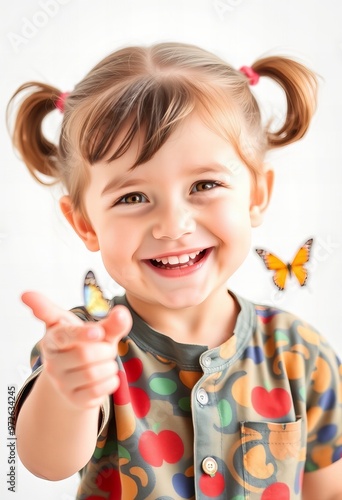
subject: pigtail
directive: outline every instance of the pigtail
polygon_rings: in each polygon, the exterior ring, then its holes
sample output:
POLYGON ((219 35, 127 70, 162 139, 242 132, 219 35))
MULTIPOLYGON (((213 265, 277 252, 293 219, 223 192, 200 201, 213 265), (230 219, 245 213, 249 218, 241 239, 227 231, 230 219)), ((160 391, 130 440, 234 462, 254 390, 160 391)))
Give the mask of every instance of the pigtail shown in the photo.
POLYGON ((317 78, 314 72, 294 60, 283 57, 271 56, 257 61, 252 67, 255 72, 261 76, 266 76, 271 78, 277 82, 284 90, 287 102, 287 111, 285 121, 278 131, 267 131, 267 139, 269 148, 274 148, 284 146, 296 141, 302 138, 306 132, 316 108, 317 94, 317 78))
POLYGON ((9 129, 11 129, 10 121, 16 98, 25 91, 26 93, 19 105, 15 119, 12 134, 13 145, 20 154, 30 173, 41 184, 48 185, 58 181, 59 177, 57 166, 57 147, 44 136, 42 127, 44 118, 52 111, 56 109, 56 104, 60 95, 60 91, 54 87, 49 85, 35 82, 28 82, 20 87, 11 98, 7 110, 7 118, 9 129), (51 178, 50 182, 42 178, 39 174, 42 174, 51 178))

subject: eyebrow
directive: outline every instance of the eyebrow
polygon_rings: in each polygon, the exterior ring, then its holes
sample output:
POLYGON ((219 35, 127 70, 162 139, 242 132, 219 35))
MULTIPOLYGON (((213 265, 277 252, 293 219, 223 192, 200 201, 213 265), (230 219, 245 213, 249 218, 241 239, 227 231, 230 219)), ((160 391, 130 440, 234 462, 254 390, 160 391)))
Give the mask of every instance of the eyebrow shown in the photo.
POLYGON ((212 163, 205 165, 201 165, 196 168, 190 170, 195 174, 210 173, 214 172, 215 173, 221 173, 219 172, 227 173, 231 175, 233 174, 233 170, 230 168, 228 164, 226 165, 222 163, 212 163))
MULTIPOLYGON (((126 173, 123 177, 119 178, 115 177, 109 181, 101 192, 101 197, 115 190, 124 188, 128 188, 137 184, 146 183, 146 178, 130 178, 126 173)), ((187 169, 189 173, 196 175, 207 173, 225 173, 229 175, 234 175, 233 169, 229 168, 229 165, 225 165, 221 163, 212 163, 205 165, 201 165, 196 168, 189 168, 187 169)), ((131 170, 127 173, 133 172, 135 170, 131 170)))
POLYGON ((124 178, 117 179, 119 178, 114 178, 109 181, 104 188, 101 193, 101 196, 105 195, 115 190, 121 189, 124 188, 128 188, 134 185, 144 182, 144 178, 126 178, 126 176, 122 177, 124 178))

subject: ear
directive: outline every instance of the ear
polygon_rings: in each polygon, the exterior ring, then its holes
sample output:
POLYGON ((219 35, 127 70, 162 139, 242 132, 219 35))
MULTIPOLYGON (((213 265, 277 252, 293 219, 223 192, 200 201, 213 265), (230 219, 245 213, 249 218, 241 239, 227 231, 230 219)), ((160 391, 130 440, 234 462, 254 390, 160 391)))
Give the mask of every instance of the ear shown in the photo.
POLYGON ((63 214, 78 235, 83 241, 89 250, 95 252, 99 250, 99 245, 98 241, 97 236, 89 221, 86 217, 81 210, 75 210, 71 200, 69 196, 63 196, 60 201, 60 207, 63 214))
POLYGON ((252 188, 251 197, 250 214, 251 226, 254 227, 260 226, 263 221, 265 211, 268 206, 270 199, 273 187, 274 173, 273 169, 265 165, 264 170, 261 174, 257 174, 256 178, 254 180, 252 188))

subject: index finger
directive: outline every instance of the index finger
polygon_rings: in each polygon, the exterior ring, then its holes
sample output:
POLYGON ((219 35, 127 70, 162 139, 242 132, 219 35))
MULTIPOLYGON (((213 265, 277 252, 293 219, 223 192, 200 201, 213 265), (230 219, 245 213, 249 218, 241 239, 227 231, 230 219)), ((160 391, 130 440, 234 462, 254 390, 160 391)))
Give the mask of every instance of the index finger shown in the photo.
POLYGON ((59 323, 64 323, 76 325, 83 323, 81 319, 71 312, 61 308, 52 302, 40 292, 29 291, 22 294, 21 299, 32 311, 35 316, 46 324, 47 328, 53 326, 59 323))
POLYGON ((103 328, 105 332, 107 341, 117 345, 121 338, 127 335, 130 331, 132 327, 132 318, 131 314, 126 306, 122 305, 117 305, 112 308, 106 317, 101 321, 99 323, 103 328))

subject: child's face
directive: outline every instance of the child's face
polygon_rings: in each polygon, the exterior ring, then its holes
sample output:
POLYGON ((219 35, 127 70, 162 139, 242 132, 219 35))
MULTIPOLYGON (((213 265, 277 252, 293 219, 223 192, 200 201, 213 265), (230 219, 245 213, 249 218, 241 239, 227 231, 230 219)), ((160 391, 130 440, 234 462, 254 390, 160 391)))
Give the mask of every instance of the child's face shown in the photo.
POLYGON ((176 130, 150 161, 130 170, 138 151, 138 138, 125 155, 109 164, 102 162, 90 168, 90 183, 85 193, 84 202, 91 226, 85 230, 76 227, 90 250, 100 249, 105 266, 112 278, 126 289, 127 297, 134 305, 147 303, 174 309, 196 306, 217 293, 226 293, 226 282, 246 258, 250 245, 251 228, 254 224, 251 207, 257 199, 249 171, 226 141, 208 128, 196 114, 192 114, 176 130))

